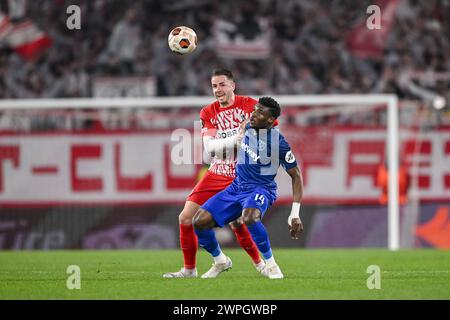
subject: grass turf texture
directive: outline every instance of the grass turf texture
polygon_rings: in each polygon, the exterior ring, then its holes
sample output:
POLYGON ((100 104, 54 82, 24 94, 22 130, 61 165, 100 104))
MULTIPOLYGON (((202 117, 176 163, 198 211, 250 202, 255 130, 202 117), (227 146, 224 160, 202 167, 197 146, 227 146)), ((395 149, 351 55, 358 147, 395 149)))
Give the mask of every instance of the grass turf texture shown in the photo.
MULTIPOLYGON (((179 269, 182 260, 180 251, 173 250, 123 251, 22 251, 0 252, 0 299, 183 299, 351 299, 450 299, 450 251, 426 250, 418 250, 391 252, 384 250, 311 250, 280 249, 274 248, 274 254, 285 276, 283 280, 270 280, 257 273, 245 252, 239 249, 227 249, 223 251, 233 259, 233 269, 220 275, 218 279, 162 279, 162 273, 179 269), (70 275, 66 273, 68 265, 78 265, 81 269, 81 290, 69 290, 66 286, 67 279, 70 275), (381 270, 381 289, 369 290, 366 285, 369 275, 366 271, 369 265, 378 265, 381 270)), ((199 275, 209 269, 212 260, 202 249, 198 255, 198 265, 199 275)))

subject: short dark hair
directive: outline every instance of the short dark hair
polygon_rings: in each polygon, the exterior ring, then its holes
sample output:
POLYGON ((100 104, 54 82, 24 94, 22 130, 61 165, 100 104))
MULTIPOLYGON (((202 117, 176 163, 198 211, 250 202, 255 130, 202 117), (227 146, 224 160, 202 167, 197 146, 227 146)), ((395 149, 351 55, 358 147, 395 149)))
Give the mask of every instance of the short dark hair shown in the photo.
POLYGON ((222 68, 217 68, 219 69, 215 69, 212 73, 212 76, 210 77, 217 76, 222 76, 220 75, 226 76, 229 80, 233 80, 234 82, 234 78, 232 72, 230 70, 222 68))
POLYGON ((276 119, 280 116, 281 110, 279 103, 274 99, 271 97, 261 97, 260 99, 259 97, 258 103, 270 109, 272 116, 276 119))

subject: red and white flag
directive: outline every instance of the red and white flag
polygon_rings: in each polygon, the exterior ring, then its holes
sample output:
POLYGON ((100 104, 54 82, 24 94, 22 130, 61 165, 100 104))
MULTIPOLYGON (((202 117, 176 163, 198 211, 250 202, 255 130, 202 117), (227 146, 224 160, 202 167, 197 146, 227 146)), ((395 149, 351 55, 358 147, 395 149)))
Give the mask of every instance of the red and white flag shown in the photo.
POLYGON ((1 12, 0 13, 0 44, 4 42, 6 39, 12 28, 12 25, 8 16, 1 12))
POLYGON ((375 3, 380 9, 380 29, 369 29, 366 24, 366 19, 359 23, 348 32, 346 39, 347 47, 352 54, 360 58, 367 58, 378 59, 382 58, 386 42, 393 25, 399 0, 379 0, 375 3))
POLYGON ((19 23, 12 23, 8 16, 0 12, 0 43, 3 43, 27 60, 33 60, 41 52, 45 50, 52 45, 52 40, 46 33, 41 30, 30 20, 26 20, 19 23))
POLYGON ((239 30, 239 26, 232 22, 219 19, 214 22, 213 31, 215 44, 214 45, 217 55, 224 58, 239 59, 266 59, 270 57, 271 49, 271 32, 268 21, 264 18, 260 18, 255 21, 258 27, 246 32, 239 30))

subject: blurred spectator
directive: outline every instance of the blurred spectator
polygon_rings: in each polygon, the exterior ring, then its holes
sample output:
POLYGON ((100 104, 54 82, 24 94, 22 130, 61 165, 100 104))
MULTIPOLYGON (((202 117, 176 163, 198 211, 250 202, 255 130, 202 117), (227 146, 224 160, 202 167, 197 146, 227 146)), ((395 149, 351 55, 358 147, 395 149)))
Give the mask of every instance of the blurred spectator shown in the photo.
POLYGON ((139 0, 131 2, 116 0, 87 0, 67 1, 41 0, 27 2, 26 16, 53 38, 53 46, 34 63, 27 63, 11 50, 0 49, 0 98, 88 97, 93 95, 93 82, 98 77, 125 76, 154 77, 157 96, 210 95, 210 72, 214 67, 223 66, 232 69, 239 83, 238 92, 246 95, 283 94, 367 93, 394 93, 403 99, 416 98, 398 84, 400 75, 408 74, 420 85, 450 98, 450 1, 427 1, 405 0, 399 2, 394 23, 387 39, 382 59, 363 59, 354 57, 345 44, 347 32, 356 24, 367 18, 366 9, 373 1, 348 1, 264 0, 232 2, 200 1, 178 1, 174 7, 155 0, 139 0), (270 59, 233 59, 219 58, 215 51, 213 25, 217 19, 227 19, 239 25, 245 35, 254 34, 258 26, 250 16, 266 18, 272 34, 270 59), (188 56, 179 56, 171 53, 167 45, 167 36, 170 29, 178 25, 189 25, 196 31, 199 41, 198 49, 188 56), (79 5, 82 11, 81 30, 68 30, 65 25, 66 7, 73 4, 79 5))
MULTIPOLYGON (((380 204, 385 205, 388 203, 388 198, 389 172, 387 162, 383 162, 378 168, 377 173, 377 185, 381 190, 381 194, 379 200, 380 204)), ((411 178, 407 168, 404 164, 400 164, 398 172, 399 204, 402 205, 406 204, 408 200, 408 191, 410 186, 410 182, 411 178)))
POLYGON ((100 55, 98 62, 106 69, 106 72, 123 75, 129 75, 134 73, 134 68, 137 56, 138 48, 141 42, 141 38, 140 27, 137 21, 137 13, 135 8, 131 7, 126 12, 124 18, 117 23, 114 27, 111 35, 108 41, 106 51, 100 55))
POLYGON ((449 92, 449 76, 438 81, 436 73, 450 71, 450 4, 446 1, 430 1, 424 2, 408 0, 400 1, 396 14, 395 22, 387 40, 384 57, 381 61, 354 58, 345 45, 346 34, 356 22, 366 18, 366 9, 370 1, 351 2, 345 1, 314 1, 292 0, 280 2, 273 0, 216 3, 212 1, 204 1, 200 3, 180 1, 179 6, 172 8, 151 0, 140 0, 132 3, 115 0, 97 0, 61 1, 28 1, 27 16, 52 36, 55 42, 50 51, 24 75, 17 67, 18 59, 11 51, 0 51, 0 60, 7 65, 4 76, 10 80, 0 85, 2 96, 26 97, 87 96, 92 94, 91 84, 93 78, 100 76, 155 76, 158 95, 191 95, 209 92, 209 70, 217 65, 225 65, 239 75, 242 81, 241 94, 257 94, 266 88, 276 94, 394 92, 404 97, 413 97, 395 86, 398 74, 414 71, 426 74, 426 86, 449 92), (218 18, 232 16, 234 22, 240 25, 244 35, 251 33, 259 27, 250 17, 264 17, 269 19, 273 33, 272 54, 271 59, 257 60, 247 60, 219 59, 215 53, 212 29, 214 21, 218 18), (167 47, 167 33, 174 25, 192 25, 199 37, 199 49, 188 57, 175 57, 167 47), (65 28, 65 8, 70 4, 80 5, 83 13, 81 30, 70 31, 65 28), (193 74, 188 86, 178 78, 180 67, 187 74, 193 74), (71 85, 65 90, 67 81, 74 83, 80 76, 82 83, 78 89, 71 85), (260 80, 269 77, 267 85, 260 80), (76 73, 75 78, 67 75, 72 72, 76 73))
POLYGON ((293 92, 300 94, 315 94, 320 92, 322 87, 320 83, 311 72, 310 68, 304 66, 298 70, 293 82, 293 92))

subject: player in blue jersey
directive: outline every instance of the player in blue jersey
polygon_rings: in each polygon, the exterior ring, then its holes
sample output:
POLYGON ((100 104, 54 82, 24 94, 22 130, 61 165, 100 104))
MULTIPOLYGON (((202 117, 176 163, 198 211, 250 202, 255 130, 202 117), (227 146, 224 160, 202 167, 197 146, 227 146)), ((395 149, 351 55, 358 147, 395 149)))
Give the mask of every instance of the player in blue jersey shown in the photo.
POLYGON ((293 204, 288 221, 290 234, 293 239, 298 239, 299 234, 304 230, 299 214, 303 188, 301 172, 289 145, 281 133, 273 125, 280 114, 280 106, 272 97, 261 97, 255 107, 255 109, 250 118, 250 123, 242 127, 239 137, 239 147, 236 170, 236 177, 229 187, 212 197, 198 210, 193 219, 193 224, 201 246, 211 254, 214 260, 212 268, 201 277, 204 278, 212 278, 232 267, 232 260, 222 252, 216 239, 213 227, 221 227, 241 216, 258 248, 266 262, 266 266, 262 273, 272 279, 283 278, 283 275, 273 256, 268 235, 264 226, 261 221, 266 211, 276 199, 276 184, 274 180, 280 165, 285 169, 292 179, 293 197, 293 204))

